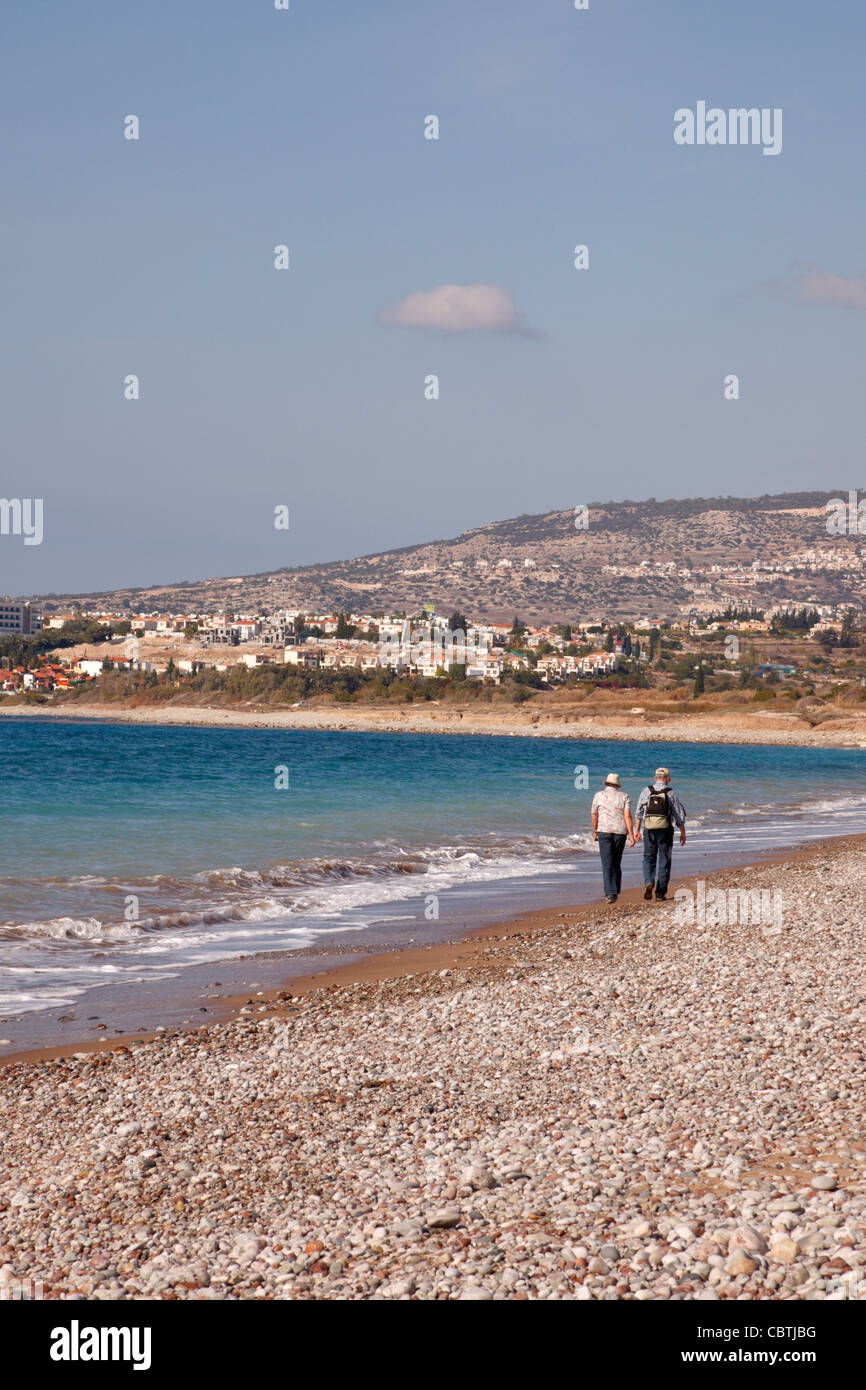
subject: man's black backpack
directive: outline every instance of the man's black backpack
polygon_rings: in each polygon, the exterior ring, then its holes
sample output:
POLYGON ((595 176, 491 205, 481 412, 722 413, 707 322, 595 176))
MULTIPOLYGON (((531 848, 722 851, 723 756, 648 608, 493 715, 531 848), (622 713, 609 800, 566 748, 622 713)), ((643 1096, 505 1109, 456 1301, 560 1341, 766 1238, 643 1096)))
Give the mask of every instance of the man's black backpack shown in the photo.
POLYGON ((648 799, 645 807, 644 824, 647 830, 660 830, 669 829, 671 825, 667 796, 667 788, 659 790, 650 785, 648 799))

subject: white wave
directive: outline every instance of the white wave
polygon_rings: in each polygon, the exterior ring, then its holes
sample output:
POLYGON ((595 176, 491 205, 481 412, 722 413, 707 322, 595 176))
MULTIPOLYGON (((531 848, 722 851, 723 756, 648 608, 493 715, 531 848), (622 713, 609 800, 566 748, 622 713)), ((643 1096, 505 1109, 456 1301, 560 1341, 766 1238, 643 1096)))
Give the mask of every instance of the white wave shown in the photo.
POLYGON ((93 944, 131 939, 136 929, 132 923, 114 924, 107 924, 94 917, 82 919, 64 916, 42 921, 34 921, 8 925, 6 929, 18 935, 41 937, 57 940, 79 941, 93 944))
POLYGON ((799 808, 803 813, 816 812, 823 814, 831 814, 842 811, 851 810, 866 810, 866 799, 862 796, 844 796, 836 798, 822 799, 802 802, 799 808))
POLYGON ((315 917, 338 915, 349 911, 390 902, 405 901, 415 898, 421 901, 429 895, 439 895, 457 887, 503 880, 574 872, 569 863, 553 864, 546 860, 509 856, 499 856, 483 859, 473 854, 461 856, 436 866, 431 865, 422 877, 399 875, 390 880, 352 881, 306 889, 302 896, 292 900, 292 911, 315 917))
POLYGON ((175 910, 143 917, 133 922, 105 922, 96 917, 78 918, 63 916, 42 921, 29 921, 5 924, 5 931, 12 936, 46 938, 59 941, 80 942, 92 945, 124 943, 134 941, 143 934, 159 933, 184 928, 239 922, 259 923, 287 917, 291 906, 273 897, 248 901, 203 906, 200 910, 175 910))

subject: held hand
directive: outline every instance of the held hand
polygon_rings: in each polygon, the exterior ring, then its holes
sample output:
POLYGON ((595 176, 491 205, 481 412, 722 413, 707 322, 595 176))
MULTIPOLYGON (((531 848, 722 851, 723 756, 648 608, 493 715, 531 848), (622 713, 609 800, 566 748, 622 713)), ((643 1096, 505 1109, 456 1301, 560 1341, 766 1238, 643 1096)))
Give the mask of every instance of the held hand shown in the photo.
POLYGON ((629 839, 628 843, 629 847, 634 847, 636 841, 634 836, 633 836, 629 839))
POLYGON ((680 842, 681 846, 686 845, 686 832, 685 827, 681 827, 680 834, 680 842))
POLYGON ((598 836, 598 832, 594 830, 593 835, 593 840, 597 842, 598 836))

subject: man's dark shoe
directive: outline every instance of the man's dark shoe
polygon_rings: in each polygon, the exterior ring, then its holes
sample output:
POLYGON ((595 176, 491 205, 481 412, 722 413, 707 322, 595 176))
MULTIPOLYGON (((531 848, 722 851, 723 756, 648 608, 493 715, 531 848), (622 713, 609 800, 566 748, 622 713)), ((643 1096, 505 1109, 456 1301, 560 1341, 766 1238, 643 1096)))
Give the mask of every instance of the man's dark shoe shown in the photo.
POLYGON ((656 893, 656 901, 665 901, 667 898, 667 892, 661 892, 657 890, 656 893))
POLYGON ((611 895, 606 895, 605 901, 610 904, 617 902, 617 894, 613 894, 611 895))
POLYGON ((649 884, 645 886, 644 895, 644 900, 651 900, 653 893, 653 884, 649 884))

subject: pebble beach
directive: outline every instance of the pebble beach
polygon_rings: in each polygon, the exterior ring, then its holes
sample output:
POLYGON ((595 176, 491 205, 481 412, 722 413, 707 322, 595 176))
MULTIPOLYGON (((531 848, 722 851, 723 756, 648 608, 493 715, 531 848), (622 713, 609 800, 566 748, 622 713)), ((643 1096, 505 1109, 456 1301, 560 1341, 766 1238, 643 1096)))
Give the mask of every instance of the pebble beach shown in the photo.
POLYGON ((866 1299, 866 1148, 862 1098, 866 1011, 865 846, 853 840, 827 842, 786 862, 723 872, 713 884, 781 890, 785 910, 772 925, 683 926, 675 903, 622 901, 614 907, 553 913, 530 929, 478 937, 447 967, 248 1002, 227 1021, 77 1055, 12 1061, 3 1067, 0 1103, 0 1284, 38 1280, 46 1299, 793 1300, 866 1299))

